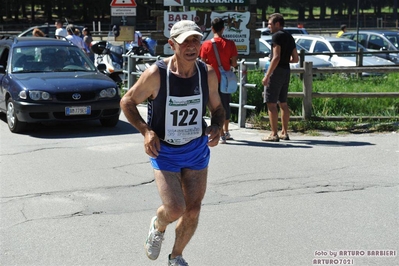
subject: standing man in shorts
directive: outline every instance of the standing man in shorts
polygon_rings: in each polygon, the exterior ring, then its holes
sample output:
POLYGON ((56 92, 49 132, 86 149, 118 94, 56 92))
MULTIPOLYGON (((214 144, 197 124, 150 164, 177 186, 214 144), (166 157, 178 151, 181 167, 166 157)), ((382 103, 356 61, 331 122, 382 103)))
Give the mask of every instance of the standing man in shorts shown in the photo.
POLYGON ((285 140, 289 140, 288 130, 289 114, 290 110, 287 104, 288 90, 290 79, 290 67, 289 63, 297 63, 299 60, 295 42, 291 34, 283 30, 284 26, 284 19, 282 15, 278 13, 274 13, 269 17, 268 26, 272 35, 272 50, 270 56, 271 59, 269 68, 262 81, 263 85, 265 86, 264 97, 264 101, 267 105, 270 124, 271 126, 271 134, 263 137, 262 141, 269 141, 278 142, 280 139, 285 140), (278 134, 278 111, 277 104, 278 102, 281 112, 282 131, 280 137, 278 134))
POLYGON ((193 21, 183 20, 175 23, 170 32, 169 45, 174 52, 173 56, 158 61, 145 71, 134 85, 121 100, 121 107, 128 120, 144 137, 144 149, 149 156, 154 171, 155 179, 162 202, 151 222, 149 231, 145 246, 147 256, 153 260, 158 259, 165 231, 169 224, 176 221, 176 236, 173 249, 169 256, 169 266, 175 266, 188 265, 182 256, 184 249, 194 234, 198 223, 202 200, 205 194, 210 153, 209 147, 217 146, 220 135, 220 130, 224 122, 225 113, 218 94, 218 80, 214 69, 209 65, 197 60, 201 45, 202 33, 199 27, 193 21), (146 123, 140 115, 136 105, 148 100, 148 117, 146 123), (207 125, 203 118, 208 107, 211 114, 211 125, 207 125))

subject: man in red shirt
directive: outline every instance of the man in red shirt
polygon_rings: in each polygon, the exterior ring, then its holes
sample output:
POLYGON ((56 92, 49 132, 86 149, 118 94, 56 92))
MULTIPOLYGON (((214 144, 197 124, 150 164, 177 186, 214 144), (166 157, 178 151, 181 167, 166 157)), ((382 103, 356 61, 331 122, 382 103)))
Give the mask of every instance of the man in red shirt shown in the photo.
MULTIPOLYGON (((213 47, 211 39, 203 42, 200 53, 201 60, 210 65, 214 68, 218 78, 219 88, 219 93, 226 115, 226 119, 224 123, 223 127, 221 131, 220 143, 225 144, 227 139, 231 139, 231 136, 229 132, 229 125, 231 113, 229 105, 231 101, 231 94, 220 93, 220 83, 221 77, 220 72, 218 67, 218 63, 213 47)), ((223 38, 222 36, 224 29, 224 21, 218 17, 212 20, 212 31, 214 35, 213 38, 216 44, 220 59, 222 67, 226 70, 230 70, 230 67, 237 67, 238 52, 235 44, 233 41, 223 38)))

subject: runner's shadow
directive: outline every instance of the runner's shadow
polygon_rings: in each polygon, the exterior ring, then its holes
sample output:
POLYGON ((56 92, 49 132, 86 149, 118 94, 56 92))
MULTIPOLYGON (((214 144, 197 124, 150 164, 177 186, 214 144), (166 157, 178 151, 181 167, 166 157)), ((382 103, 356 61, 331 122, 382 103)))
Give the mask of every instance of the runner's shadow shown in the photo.
POLYGON ((247 146, 258 147, 280 148, 311 148, 313 147, 302 145, 293 145, 288 142, 272 142, 258 141, 260 142, 255 141, 239 140, 233 139, 235 140, 228 140, 227 144, 225 145, 247 146))
POLYGON ((355 141, 342 141, 322 140, 311 140, 307 139, 309 140, 293 140, 288 142, 291 142, 303 145, 318 146, 335 146, 352 147, 365 146, 376 145, 374 144, 369 142, 355 141))
POLYGON ((357 147, 375 145, 375 144, 369 142, 353 141, 343 141, 321 140, 294 140, 275 142, 256 141, 238 140, 235 139, 227 141, 227 145, 244 145, 258 147, 281 148, 311 148, 314 146, 330 146, 341 147, 339 146, 346 147, 357 147))

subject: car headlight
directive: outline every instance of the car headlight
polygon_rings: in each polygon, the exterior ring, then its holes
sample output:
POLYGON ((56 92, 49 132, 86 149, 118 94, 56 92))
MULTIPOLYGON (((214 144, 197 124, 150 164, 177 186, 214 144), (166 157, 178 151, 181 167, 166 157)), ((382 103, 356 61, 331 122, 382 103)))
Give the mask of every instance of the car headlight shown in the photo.
POLYGON ((21 99, 27 99, 27 95, 26 91, 20 91, 18 95, 21 99))
POLYGON ((100 95, 101 98, 111 98, 115 97, 116 93, 117 95, 117 90, 114 88, 109 88, 101 90, 100 95))
POLYGON ((42 91, 29 91, 29 98, 35 101, 44 100, 51 100, 51 96, 48 92, 42 91))

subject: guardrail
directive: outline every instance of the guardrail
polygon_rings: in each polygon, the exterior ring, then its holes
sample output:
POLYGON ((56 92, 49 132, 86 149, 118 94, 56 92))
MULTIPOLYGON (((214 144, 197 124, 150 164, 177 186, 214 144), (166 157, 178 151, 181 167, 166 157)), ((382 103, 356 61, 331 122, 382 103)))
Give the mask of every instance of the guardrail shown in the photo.
MULTIPOLYGON (((303 75, 303 92, 289 92, 287 97, 293 98, 298 97, 303 98, 302 107, 302 116, 296 117, 291 117, 292 120, 299 120, 319 119, 316 117, 312 117, 312 99, 315 98, 383 98, 385 97, 390 98, 399 97, 399 92, 387 92, 371 93, 361 92, 357 93, 331 92, 313 92, 313 73, 360 73, 364 72, 371 73, 380 73, 399 72, 399 67, 398 65, 382 67, 345 67, 335 68, 337 67, 329 68, 313 68, 312 62, 304 62, 304 68, 291 69, 291 73, 298 73, 303 75)), ((364 116, 360 117, 356 116, 351 116, 350 118, 354 120, 361 118, 370 119, 389 119, 393 117, 381 116, 364 116)), ((348 119, 348 117, 327 116, 320 118, 324 120, 341 120, 348 119)))
POLYGON ((248 62, 243 59, 243 60, 239 61, 238 64, 238 70, 239 76, 238 80, 239 82, 237 83, 239 94, 239 103, 230 103, 230 107, 233 107, 238 108, 238 123, 240 127, 245 127, 246 117, 246 113, 247 109, 251 110, 255 110, 256 108, 257 107, 251 105, 247 105, 247 89, 250 88, 256 88, 256 84, 251 84, 247 83, 247 66, 252 65, 250 66, 254 66, 258 63, 256 62, 248 62))

